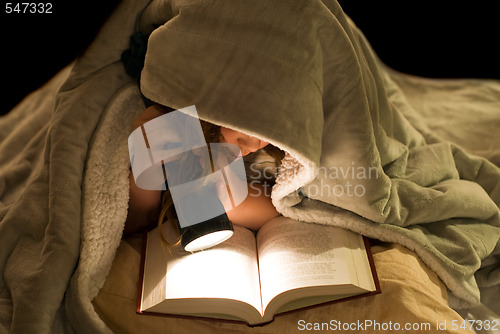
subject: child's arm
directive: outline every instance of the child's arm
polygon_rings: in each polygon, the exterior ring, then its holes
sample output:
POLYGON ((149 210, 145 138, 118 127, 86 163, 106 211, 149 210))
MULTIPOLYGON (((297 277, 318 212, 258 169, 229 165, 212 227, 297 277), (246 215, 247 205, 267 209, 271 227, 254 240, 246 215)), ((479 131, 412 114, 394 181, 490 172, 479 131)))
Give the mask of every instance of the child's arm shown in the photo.
POLYGON ((248 190, 248 195, 244 201, 233 209, 228 212, 227 213, 228 218, 235 224, 243 226, 253 230, 257 230, 266 222, 275 217, 279 216, 279 214, 276 210, 267 194, 271 190, 259 184, 250 184, 248 190))
MULTIPOLYGON (((159 216, 161 199, 161 191, 151 190, 145 190, 138 187, 135 183, 132 172, 130 172, 129 179, 130 188, 129 193, 129 205, 127 219, 125 224, 124 235, 135 233, 147 229, 149 229, 155 225, 159 216)), ((134 129, 151 120, 164 114, 153 106, 144 110, 134 122, 134 129)))
MULTIPOLYGON (((128 214, 127 220, 125 226, 124 234, 131 234, 142 230, 149 229, 155 225, 159 216, 161 199, 161 191, 145 190, 136 186, 131 172, 130 174, 130 194, 128 214)), ((253 184, 249 187, 247 198, 239 205, 227 213, 228 218, 235 224, 243 226, 253 230, 257 230, 265 223, 271 219, 280 215, 272 204, 270 198, 265 194, 270 190, 261 185, 253 184)))
MULTIPOLYGON (((227 213, 228 218, 235 224, 243 226, 253 230, 257 230, 265 223, 271 219, 279 215, 272 203, 270 198, 266 195, 269 190, 264 186, 256 184, 252 184, 248 189, 248 195, 243 202, 227 213)), ((159 216, 161 199, 161 191, 145 190, 136 186, 131 172, 130 175, 130 194, 128 214, 124 232, 125 235, 141 231, 145 229, 149 229, 155 225, 159 216)))
POLYGON ((124 234, 126 235, 150 229, 156 224, 160 213, 161 191, 153 190, 145 190, 138 187, 135 183, 132 172, 130 172, 129 179, 130 186, 129 195, 129 205, 127 219, 125 225, 124 234))

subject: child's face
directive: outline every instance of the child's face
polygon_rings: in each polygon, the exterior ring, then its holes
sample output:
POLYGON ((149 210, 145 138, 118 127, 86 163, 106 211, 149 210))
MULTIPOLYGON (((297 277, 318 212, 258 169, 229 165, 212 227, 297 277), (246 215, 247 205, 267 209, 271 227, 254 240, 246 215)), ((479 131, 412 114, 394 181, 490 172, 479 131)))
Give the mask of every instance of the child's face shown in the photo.
POLYGON ((237 145, 240 149, 243 156, 245 156, 262 148, 268 145, 269 143, 265 141, 259 139, 234 130, 229 128, 221 127, 221 134, 223 138, 225 143, 237 145))

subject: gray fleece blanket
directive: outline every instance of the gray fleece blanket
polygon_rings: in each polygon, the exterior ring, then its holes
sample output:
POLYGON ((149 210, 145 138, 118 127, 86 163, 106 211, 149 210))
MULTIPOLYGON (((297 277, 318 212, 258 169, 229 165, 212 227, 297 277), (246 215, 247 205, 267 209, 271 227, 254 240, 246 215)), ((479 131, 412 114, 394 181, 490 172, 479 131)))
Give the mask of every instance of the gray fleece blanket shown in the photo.
POLYGON ((378 239, 400 243, 415 251, 447 283, 454 306, 471 306, 481 302, 479 285, 494 287, 500 283, 499 252, 500 161, 497 148, 500 119, 500 83, 492 81, 464 81, 456 83, 425 81, 391 72, 379 62, 366 41, 335 1, 254 1, 152 1, 124 1, 83 56, 44 87, 34 93, 0 121, 0 270, 0 331, 13 333, 84 332, 108 332, 107 328, 94 311, 91 302, 103 284, 121 236, 127 210, 129 165, 126 142, 133 120, 144 107, 135 83, 127 76, 119 58, 129 44, 129 37, 138 30, 151 35, 141 82, 142 93, 151 100, 177 109, 195 104, 201 118, 263 138, 287 152, 271 196, 281 214, 310 223, 335 224, 378 239))

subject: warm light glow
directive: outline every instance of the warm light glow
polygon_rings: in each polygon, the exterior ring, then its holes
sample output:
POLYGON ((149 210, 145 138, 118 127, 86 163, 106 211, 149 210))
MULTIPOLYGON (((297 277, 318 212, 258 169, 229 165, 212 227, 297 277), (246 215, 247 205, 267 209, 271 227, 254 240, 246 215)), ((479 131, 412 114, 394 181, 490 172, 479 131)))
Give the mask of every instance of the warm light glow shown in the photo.
POLYGON ((225 230, 221 231, 217 231, 199 237, 191 242, 185 246, 185 250, 191 252, 197 251, 210 248, 228 239, 233 235, 233 231, 229 230, 225 230))

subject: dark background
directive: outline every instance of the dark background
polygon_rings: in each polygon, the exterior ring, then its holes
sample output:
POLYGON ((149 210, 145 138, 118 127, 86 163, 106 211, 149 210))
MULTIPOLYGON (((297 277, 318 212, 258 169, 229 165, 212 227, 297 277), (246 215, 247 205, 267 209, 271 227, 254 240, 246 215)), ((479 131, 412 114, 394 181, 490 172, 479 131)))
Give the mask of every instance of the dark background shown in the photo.
POLYGON ((482 0, 473 1, 413 0, 388 1, 376 0, 363 2, 354 0, 340 0, 345 12, 352 18, 368 39, 379 56, 386 64, 402 72, 429 77, 461 78, 500 78, 500 22, 495 2, 482 0))
MULTIPOLYGON (((49 0, 45 1, 28 0, 34 2, 52 3, 52 14, 23 14, 17 13, 5 14, 6 2, 18 3, 11 0, 1 2, 0 13, 0 65, 1 95, 0 114, 7 112, 27 94, 39 87, 86 49, 96 35, 100 27, 120 1, 116 0, 89 0, 83 1, 61 0, 49 0)), ((23 0, 19 3, 28 1, 23 0)))
MULTIPOLYGON (((346 12, 362 30, 383 62, 399 71, 421 76, 440 78, 500 78, 500 63, 499 38, 500 26, 494 1, 448 1, 374 0, 370 1, 340 0, 341 4, 346 12)), ((5 2, 2 2, 0 21, 0 59, 2 86, 0 114, 8 111, 27 94, 40 86, 59 70, 83 52, 96 35, 99 28, 118 3, 118 0, 86 1, 53 0, 53 14, 5 14, 5 2)))

